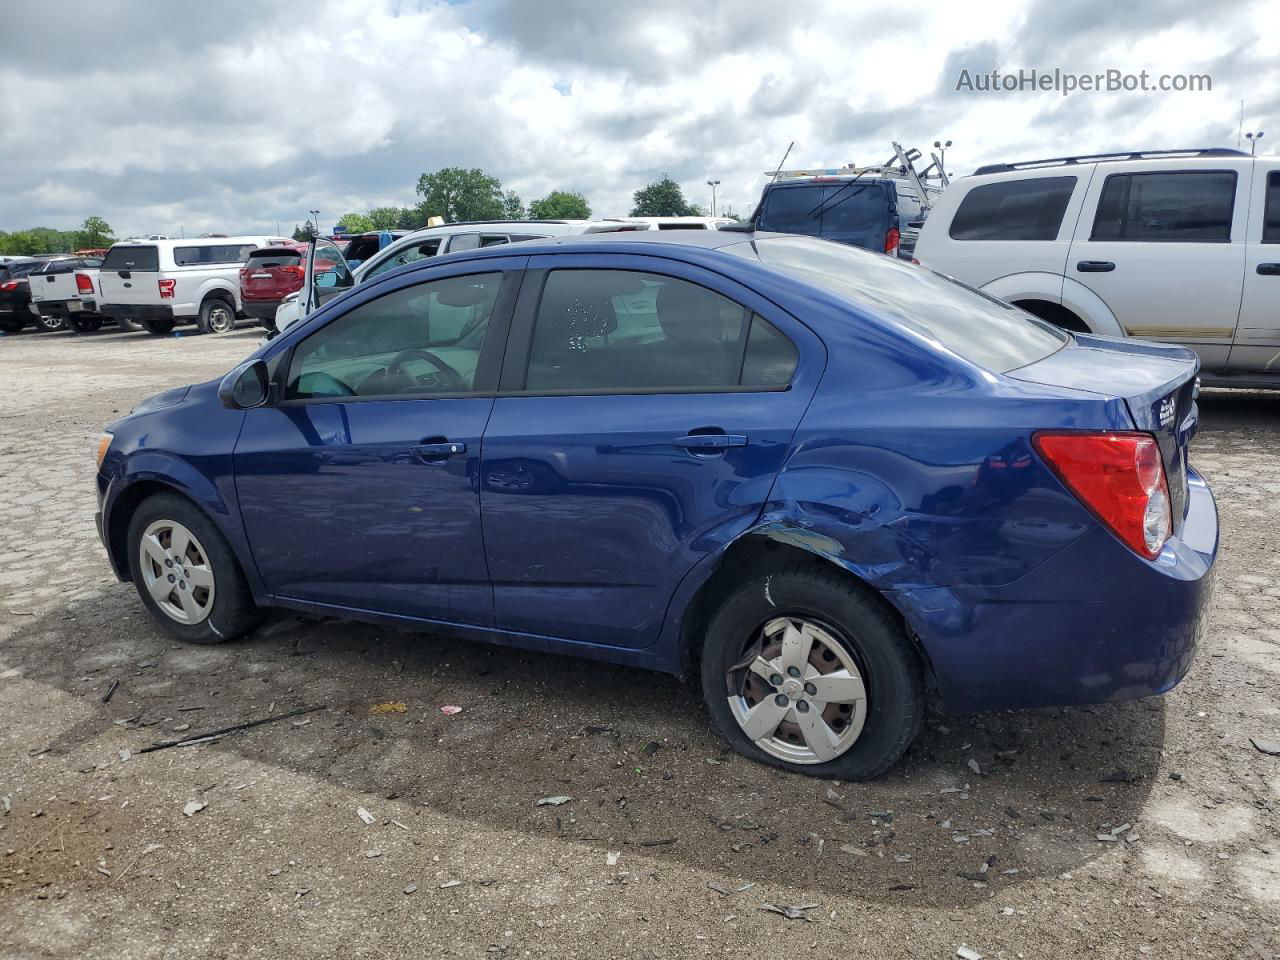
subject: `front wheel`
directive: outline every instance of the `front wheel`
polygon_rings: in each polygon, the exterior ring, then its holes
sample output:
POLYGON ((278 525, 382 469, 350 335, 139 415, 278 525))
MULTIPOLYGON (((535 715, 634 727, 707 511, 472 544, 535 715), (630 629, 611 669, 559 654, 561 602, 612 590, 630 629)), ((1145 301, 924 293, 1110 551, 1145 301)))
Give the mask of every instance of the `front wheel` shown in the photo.
POLYGON ((128 545, 131 574, 137 592, 154 619, 173 635, 189 643, 212 644, 236 638, 254 628, 261 618, 238 562, 225 539, 206 515, 184 498, 170 494, 157 494, 142 503, 129 522, 128 545))
POLYGON ((702 690, 716 729, 739 751, 749 757, 799 774, 866 781, 884 773, 901 757, 917 733, 925 712, 920 661, 902 627, 879 600, 837 570, 801 563, 755 577, 731 593, 711 618, 701 657, 702 690))
POLYGON ((234 307, 224 300, 212 298, 206 300, 201 306, 197 322, 198 329, 203 334, 213 333, 218 334, 227 333, 234 329, 236 321, 236 316, 234 307))

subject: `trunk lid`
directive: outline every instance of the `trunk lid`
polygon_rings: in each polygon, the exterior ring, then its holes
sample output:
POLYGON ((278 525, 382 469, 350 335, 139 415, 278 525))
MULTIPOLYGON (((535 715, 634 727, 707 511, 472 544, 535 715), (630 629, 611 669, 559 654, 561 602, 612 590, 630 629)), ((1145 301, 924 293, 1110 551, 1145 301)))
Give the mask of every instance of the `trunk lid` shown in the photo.
POLYGON ((30 275, 28 279, 32 301, 35 303, 80 300, 75 278, 76 267, 71 266, 63 267, 55 263, 50 265, 42 271, 30 275))
POLYGON ((1137 430, 1153 434, 1159 444, 1167 477, 1175 532, 1180 531, 1187 501, 1187 449, 1198 427, 1198 411, 1195 400, 1199 358, 1191 351, 1181 347, 1130 340, 1074 335, 1071 343, 1044 359, 1009 372, 1005 376, 1027 382, 1086 391, 1123 400, 1137 430))
POLYGON ((242 299, 249 301, 278 301, 301 288, 304 277, 303 253, 287 247, 274 249, 254 251, 240 272, 242 299))

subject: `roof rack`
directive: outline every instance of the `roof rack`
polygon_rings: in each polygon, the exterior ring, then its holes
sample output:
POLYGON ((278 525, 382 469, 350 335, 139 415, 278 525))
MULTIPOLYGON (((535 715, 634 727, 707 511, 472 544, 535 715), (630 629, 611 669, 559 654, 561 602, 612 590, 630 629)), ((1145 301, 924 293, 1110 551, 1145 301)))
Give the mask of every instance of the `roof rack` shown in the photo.
POLYGON ((1111 160, 1138 160, 1152 157, 1177 156, 1211 157, 1218 156, 1250 156, 1241 150, 1214 147, 1216 148, 1195 148, 1143 151, 1131 151, 1052 158, 1021 162, 988 164, 975 169, 974 176, 979 175, 1061 165, 1070 165, 1111 160))

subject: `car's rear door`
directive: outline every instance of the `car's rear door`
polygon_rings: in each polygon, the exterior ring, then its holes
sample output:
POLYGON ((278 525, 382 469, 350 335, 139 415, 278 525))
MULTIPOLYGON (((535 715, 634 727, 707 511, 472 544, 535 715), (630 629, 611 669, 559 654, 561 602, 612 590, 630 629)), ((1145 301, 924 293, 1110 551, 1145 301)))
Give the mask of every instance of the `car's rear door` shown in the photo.
POLYGON ((1128 336, 1182 344, 1196 351, 1207 370, 1224 368, 1239 316, 1251 167, 1214 158, 1197 158, 1176 161, 1148 160, 1097 164, 1066 264, 1066 278, 1079 283, 1101 299, 1128 336))
POLYGON ((480 484, 486 554, 493 583, 496 621, 500 629, 617 647, 642 648, 656 641, 670 599, 681 579, 704 556, 749 527, 760 512, 825 364, 825 350, 816 335, 768 301, 717 274, 664 258, 600 254, 534 256, 521 290, 503 369, 502 387, 485 432, 480 484))
POLYGON ((509 317, 525 258, 496 258, 450 265, 361 287, 348 302, 299 330, 276 372, 277 403, 248 411, 234 454, 237 496, 255 564, 269 591, 279 598, 391 615, 491 628, 492 598, 481 534, 478 486, 481 438, 492 407, 509 317))

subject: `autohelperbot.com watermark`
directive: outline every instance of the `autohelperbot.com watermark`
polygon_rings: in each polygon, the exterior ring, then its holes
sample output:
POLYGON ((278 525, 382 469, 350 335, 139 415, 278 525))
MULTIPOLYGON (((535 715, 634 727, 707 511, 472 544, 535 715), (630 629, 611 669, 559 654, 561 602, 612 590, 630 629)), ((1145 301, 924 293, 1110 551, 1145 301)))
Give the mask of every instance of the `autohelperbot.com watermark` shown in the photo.
POLYGON ((1154 74, 1146 70, 1131 72, 1114 68, 1092 73, 1077 73, 1055 68, 1051 70, 1027 69, 975 72, 962 68, 955 83, 956 92, 988 93, 1055 92, 1065 97, 1078 92, 1116 93, 1121 92, 1208 92, 1212 90, 1212 75, 1186 73, 1154 74))

